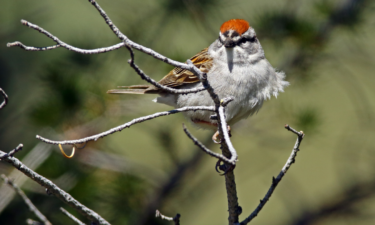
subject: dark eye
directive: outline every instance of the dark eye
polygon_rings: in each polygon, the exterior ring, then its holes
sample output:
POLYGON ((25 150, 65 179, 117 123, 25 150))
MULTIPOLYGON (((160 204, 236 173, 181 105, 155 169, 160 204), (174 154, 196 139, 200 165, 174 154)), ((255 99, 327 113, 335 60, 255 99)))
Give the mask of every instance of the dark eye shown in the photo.
POLYGON ((255 36, 250 38, 245 37, 239 40, 239 44, 245 44, 247 42, 251 42, 252 43, 256 41, 256 37, 255 36))

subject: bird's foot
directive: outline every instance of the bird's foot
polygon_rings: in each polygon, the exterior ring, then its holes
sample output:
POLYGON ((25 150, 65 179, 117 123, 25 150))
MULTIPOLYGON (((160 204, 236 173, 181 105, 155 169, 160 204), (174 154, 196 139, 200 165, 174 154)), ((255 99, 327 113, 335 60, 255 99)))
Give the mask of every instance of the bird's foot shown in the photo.
POLYGON ((213 142, 217 144, 220 144, 221 142, 221 140, 220 135, 218 131, 216 131, 212 137, 213 142))
MULTIPOLYGON (((220 138, 220 135, 218 131, 216 131, 214 135, 212 137, 213 142, 217 144, 221 144, 222 140, 222 138, 220 138)), ((228 130, 229 137, 232 137, 230 125, 229 127, 229 124, 227 128, 228 130)))

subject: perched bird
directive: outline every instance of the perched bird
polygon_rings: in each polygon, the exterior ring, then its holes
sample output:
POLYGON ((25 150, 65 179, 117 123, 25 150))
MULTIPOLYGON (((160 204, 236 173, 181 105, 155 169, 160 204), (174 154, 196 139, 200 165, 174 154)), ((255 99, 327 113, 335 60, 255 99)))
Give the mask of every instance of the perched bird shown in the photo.
MULTIPOLYGON (((196 67, 207 74, 207 79, 221 100, 226 97, 234 97, 233 101, 227 105, 225 112, 228 125, 232 125, 241 120, 258 111, 261 107, 264 100, 270 99, 273 94, 276 98, 279 92, 283 92, 283 88, 290 83, 284 81, 285 73, 276 71, 267 60, 254 30, 247 21, 240 19, 233 19, 224 22, 220 28, 219 36, 209 47, 204 49, 199 53, 192 57, 191 60, 196 67)), ((158 94, 161 95, 152 101, 165 104, 178 108, 189 106, 214 106, 213 101, 207 91, 202 91, 197 93, 183 94, 170 94, 152 85, 134 85, 118 89, 110 90, 106 93, 117 94, 158 94)), ((190 71, 179 68, 175 68, 158 82, 161 84, 168 87, 180 89, 187 89, 191 88, 202 87, 202 85, 197 77, 190 71)), ((217 121, 209 119, 213 112, 205 111, 192 111, 184 113, 187 118, 198 127, 217 130, 217 121)), ((213 137, 214 141, 217 137, 217 132, 213 137)))

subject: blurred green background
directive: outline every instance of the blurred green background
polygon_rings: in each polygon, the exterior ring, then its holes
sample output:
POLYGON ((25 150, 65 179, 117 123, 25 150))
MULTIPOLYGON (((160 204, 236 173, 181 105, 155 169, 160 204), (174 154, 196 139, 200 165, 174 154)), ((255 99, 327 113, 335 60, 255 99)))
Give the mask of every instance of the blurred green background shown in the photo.
MULTIPOLYGON (((267 58, 273 66, 286 72, 290 86, 277 98, 266 102, 258 114, 232 127, 233 141, 239 155, 239 161, 235 170, 239 201, 243 209, 242 220, 253 211, 270 186, 272 177, 278 174, 292 150, 296 137, 283 128, 285 123, 306 133, 297 160, 280 184, 269 202, 251 224, 375 224, 375 129, 374 124, 375 72, 375 1, 327 1, 319 0, 299 1, 191 0, 98 1, 117 26, 132 40, 174 59, 184 61, 210 44, 217 38, 220 25, 228 19, 245 18, 256 31, 267 58)), ((40 52, 28 52, 18 48, 7 48, 6 43, 16 41, 32 46, 47 46, 55 43, 36 31, 21 25, 20 19, 25 19, 44 28, 65 42, 81 48, 95 48, 113 45, 119 42, 97 11, 86 1, 36 1, 14 0, 0 2, 0 86, 9 96, 9 104, 0 111, 0 149, 7 152, 23 142, 25 148, 16 156, 42 175, 50 179, 113 224, 171 224, 153 217, 156 209, 171 217, 180 212, 182 224, 226 224, 228 215, 224 178, 214 171, 215 160, 199 151, 183 133, 181 124, 187 122, 182 115, 174 115, 146 122, 94 142, 89 143, 70 160, 63 157, 56 146, 46 145, 35 139, 35 134, 54 139, 75 139, 98 133, 135 118, 171 108, 151 102, 154 96, 123 95, 117 96, 107 95, 106 91, 117 86, 144 83, 127 64, 129 53, 124 49, 97 55, 82 55, 63 49, 40 52)), ((0 173, 9 174, 53 224, 72 224, 58 209, 61 205, 85 222, 90 222, 54 197, 48 196, 42 188, 4 163, 0 163, 0 173)), ((1 183, 0 192, 0 224, 24 224, 27 218, 36 219, 18 195, 14 196, 12 191, 1 183)), ((163 77, 172 67, 136 51, 136 64, 156 80, 163 77)), ((189 126, 194 135, 218 152, 220 147, 210 142, 211 131, 195 130, 189 126)))

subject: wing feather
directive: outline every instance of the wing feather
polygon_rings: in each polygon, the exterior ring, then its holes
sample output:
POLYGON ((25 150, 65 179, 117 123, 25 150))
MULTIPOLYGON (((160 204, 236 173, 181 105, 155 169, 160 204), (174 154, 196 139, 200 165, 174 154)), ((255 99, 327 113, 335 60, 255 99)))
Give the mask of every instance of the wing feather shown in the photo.
MULTIPOLYGON (((169 87, 174 88, 189 84, 195 83, 199 82, 199 78, 191 72, 187 70, 176 67, 158 82, 160 84, 169 87)), ((117 88, 125 88, 123 89, 118 89, 110 90, 106 93, 117 94, 152 94, 161 92, 161 90, 153 85, 134 85, 130 86, 121 86, 117 88)), ((208 48, 202 49, 202 51, 190 58, 193 64, 203 72, 207 72, 211 69, 212 65, 212 59, 208 53, 208 48)))
MULTIPOLYGON (((176 67, 158 82, 160 84, 164 85, 168 87, 178 87, 187 84, 195 83, 199 82, 199 78, 196 76, 191 72, 187 70, 176 67)), ((208 48, 206 48, 194 56, 190 59, 196 67, 200 69, 203 72, 208 72, 212 66, 212 59, 209 55, 208 52, 208 48)))

